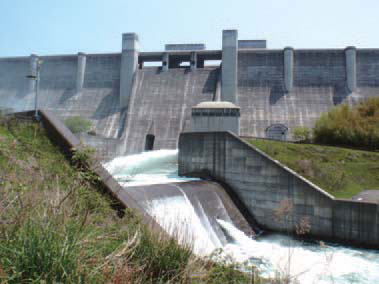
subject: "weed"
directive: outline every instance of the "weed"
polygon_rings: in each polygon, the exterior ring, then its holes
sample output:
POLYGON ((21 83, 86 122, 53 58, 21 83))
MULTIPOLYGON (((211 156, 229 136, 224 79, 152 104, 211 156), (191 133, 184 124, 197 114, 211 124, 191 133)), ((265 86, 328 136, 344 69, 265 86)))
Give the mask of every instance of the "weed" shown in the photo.
POLYGON ((88 120, 84 118, 77 116, 72 116, 74 117, 70 117, 64 120, 64 124, 71 130, 71 132, 75 134, 89 131, 91 127, 91 121, 88 120))
POLYGON ((225 283, 249 283, 251 278, 248 274, 241 272, 236 264, 232 263, 225 263, 225 262, 214 266, 210 269, 209 273, 206 278, 206 283, 212 284, 225 283))

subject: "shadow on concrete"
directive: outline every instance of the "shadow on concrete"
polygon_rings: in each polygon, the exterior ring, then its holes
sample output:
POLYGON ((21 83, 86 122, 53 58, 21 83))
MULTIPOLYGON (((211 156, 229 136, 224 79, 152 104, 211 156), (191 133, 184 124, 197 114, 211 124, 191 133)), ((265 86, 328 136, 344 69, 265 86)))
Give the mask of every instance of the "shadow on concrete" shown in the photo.
POLYGON ((333 104, 336 105, 338 105, 344 102, 348 97, 351 93, 348 89, 347 85, 345 84, 343 85, 338 85, 334 86, 333 100, 333 104))
POLYGON ((91 118, 92 119, 102 119, 114 114, 120 111, 119 106, 119 97, 118 93, 111 91, 109 94, 104 97, 95 111, 91 118))
POLYGON ((269 101, 270 105, 274 105, 282 98, 288 94, 285 89, 283 85, 275 85, 271 88, 270 92, 269 101))
POLYGON ((217 88, 217 80, 219 75, 220 69, 218 68, 209 72, 209 74, 206 80, 202 89, 202 93, 205 94, 211 92, 215 92, 217 88))
POLYGON ((65 88, 63 93, 59 99, 59 104, 63 104, 64 103, 68 100, 76 95, 76 90, 72 88, 65 88))

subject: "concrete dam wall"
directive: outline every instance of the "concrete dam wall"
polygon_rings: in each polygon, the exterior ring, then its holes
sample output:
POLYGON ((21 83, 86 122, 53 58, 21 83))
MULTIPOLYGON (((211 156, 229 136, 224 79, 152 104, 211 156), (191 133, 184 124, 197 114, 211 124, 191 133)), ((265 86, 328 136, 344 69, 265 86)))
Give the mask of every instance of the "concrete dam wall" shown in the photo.
POLYGON ((268 50, 250 51, 239 51, 238 60, 238 84, 237 103, 241 108, 241 136, 266 137, 265 129, 274 124, 282 124, 291 129, 300 126, 312 127, 320 114, 341 103, 347 103, 352 104, 361 99, 379 95, 379 84, 378 80, 379 70, 379 50, 357 50, 356 81, 356 87, 353 91, 349 90, 347 78, 345 50, 294 50, 291 68, 285 65, 285 53, 281 50, 272 51, 268 50), (290 88, 286 87, 286 67, 290 75, 290 88))
POLYGON ((240 125, 240 136, 268 137, 267 128, 279 124, 288 129, 287 139, 291 139, 291 131, 298 126, 311 127, 322 113, 341 103, 352 104, 364 98, 379 96, 379 49, 358 49, 351 47, 344 49, 326 49, 298 50, 291 48, 280 50, 266 49, 266 42, 257 45, 256 41, 239 41, 237 31, 230 30, 223 33, 222 50, 206 50, 204 45, 170 45, 167 50, 156 52, 139 52, 137 34, 123 34, 121 54, 86 54, 80 53, 73 55, 0 58, 0 108, 11 108, 18 111, 34 110, 36 81, 27 79, 26 75, 35 74, 38 60, 42 60, 41 68, 38 107, 52 111, 62 119, 71 116, 81 116, 90 120, 97 136, 81 135, 82 139, 103 152, 105 156, 140 152, 145 149, 147 135, 153 136, 152 149, 176 148, 180 131, 191 130, 190 120, 191 108, 200 102, 220 100, 233 102, 241 108, 240 125), (222 64, 211 67, 206 63, 212 60, 219 60, 222 64), (153 62, 161 66, 149 68, 146 63, 153 62))
POLYGON ((196 70, 195 73, 183 68, 179 69, 170 69, 164 73, 160 68, 149 68, 137 70, 135 85, 135 89, 132 94, 129 103, 125 132, 125 153, 129 154, 141 152, 144 150, 146 135, 154 135, 155 139, 154 144, 154 148, 159 149, 176 149, 180 132, 190 130, 191 108, 202 101, 212 101, 215 94, 219 72, 219 68, 215 67, 211 67, 196 70))
POLYGON ((379 204, 373 203, 348 200, 336 199, 307 180, 229 132, 182 133, 179 142, 179 174, 187 176, 209 176, 228 185, 248 210, 260 226, 273 230, 295 232, 303 220, 308 220, 310 227, 309 236, 343 241, 366 246, 379 247, 379 204), (286 207, 290 208, 287 218, 282 211, 286 207))
MULTIPOLYGON (((120 54, 107 54, 105 55, 87 55, 84 64, 80 64, 80 55, 50 56, 43 56, 39 58, 43 61, 40 75, 39 108, 52 111, 62 119, 71 116, 79 116, 90 119, 97 134, 107 137, 117 137, 120 111, 119 103, 120 61, 120 54), (77 81, 78 76, 82 78, 81 82, 77 81)), ((6 108, 12 108, 17 111, 34 110, 35 97, 34 82, 25 77, 31 73, 31 66, 34 59, 33 57, 9 58, 0 59, 0 106, 6 108)))

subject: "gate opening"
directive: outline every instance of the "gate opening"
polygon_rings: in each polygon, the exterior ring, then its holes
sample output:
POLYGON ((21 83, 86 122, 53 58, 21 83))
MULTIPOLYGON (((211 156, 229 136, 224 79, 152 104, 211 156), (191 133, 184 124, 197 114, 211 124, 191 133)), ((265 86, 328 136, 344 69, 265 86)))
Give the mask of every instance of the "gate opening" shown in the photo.
POLYGON ((155 136, 152 134, 148 134, 146 135, 145 144, 145 151, 149 151, 153 150, 154 146, 155 136))

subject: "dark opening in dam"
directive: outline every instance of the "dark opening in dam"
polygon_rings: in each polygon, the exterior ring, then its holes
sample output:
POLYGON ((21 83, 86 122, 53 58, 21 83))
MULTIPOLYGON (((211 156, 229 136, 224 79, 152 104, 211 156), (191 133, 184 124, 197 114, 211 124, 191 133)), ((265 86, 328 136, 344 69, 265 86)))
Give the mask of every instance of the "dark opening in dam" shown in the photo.
POLYGON ((146 135, 145 146, 145 151, 150 151, 154 149, 154 146, 155 136, 151 134, 147 134, 149 135, 146 135))

